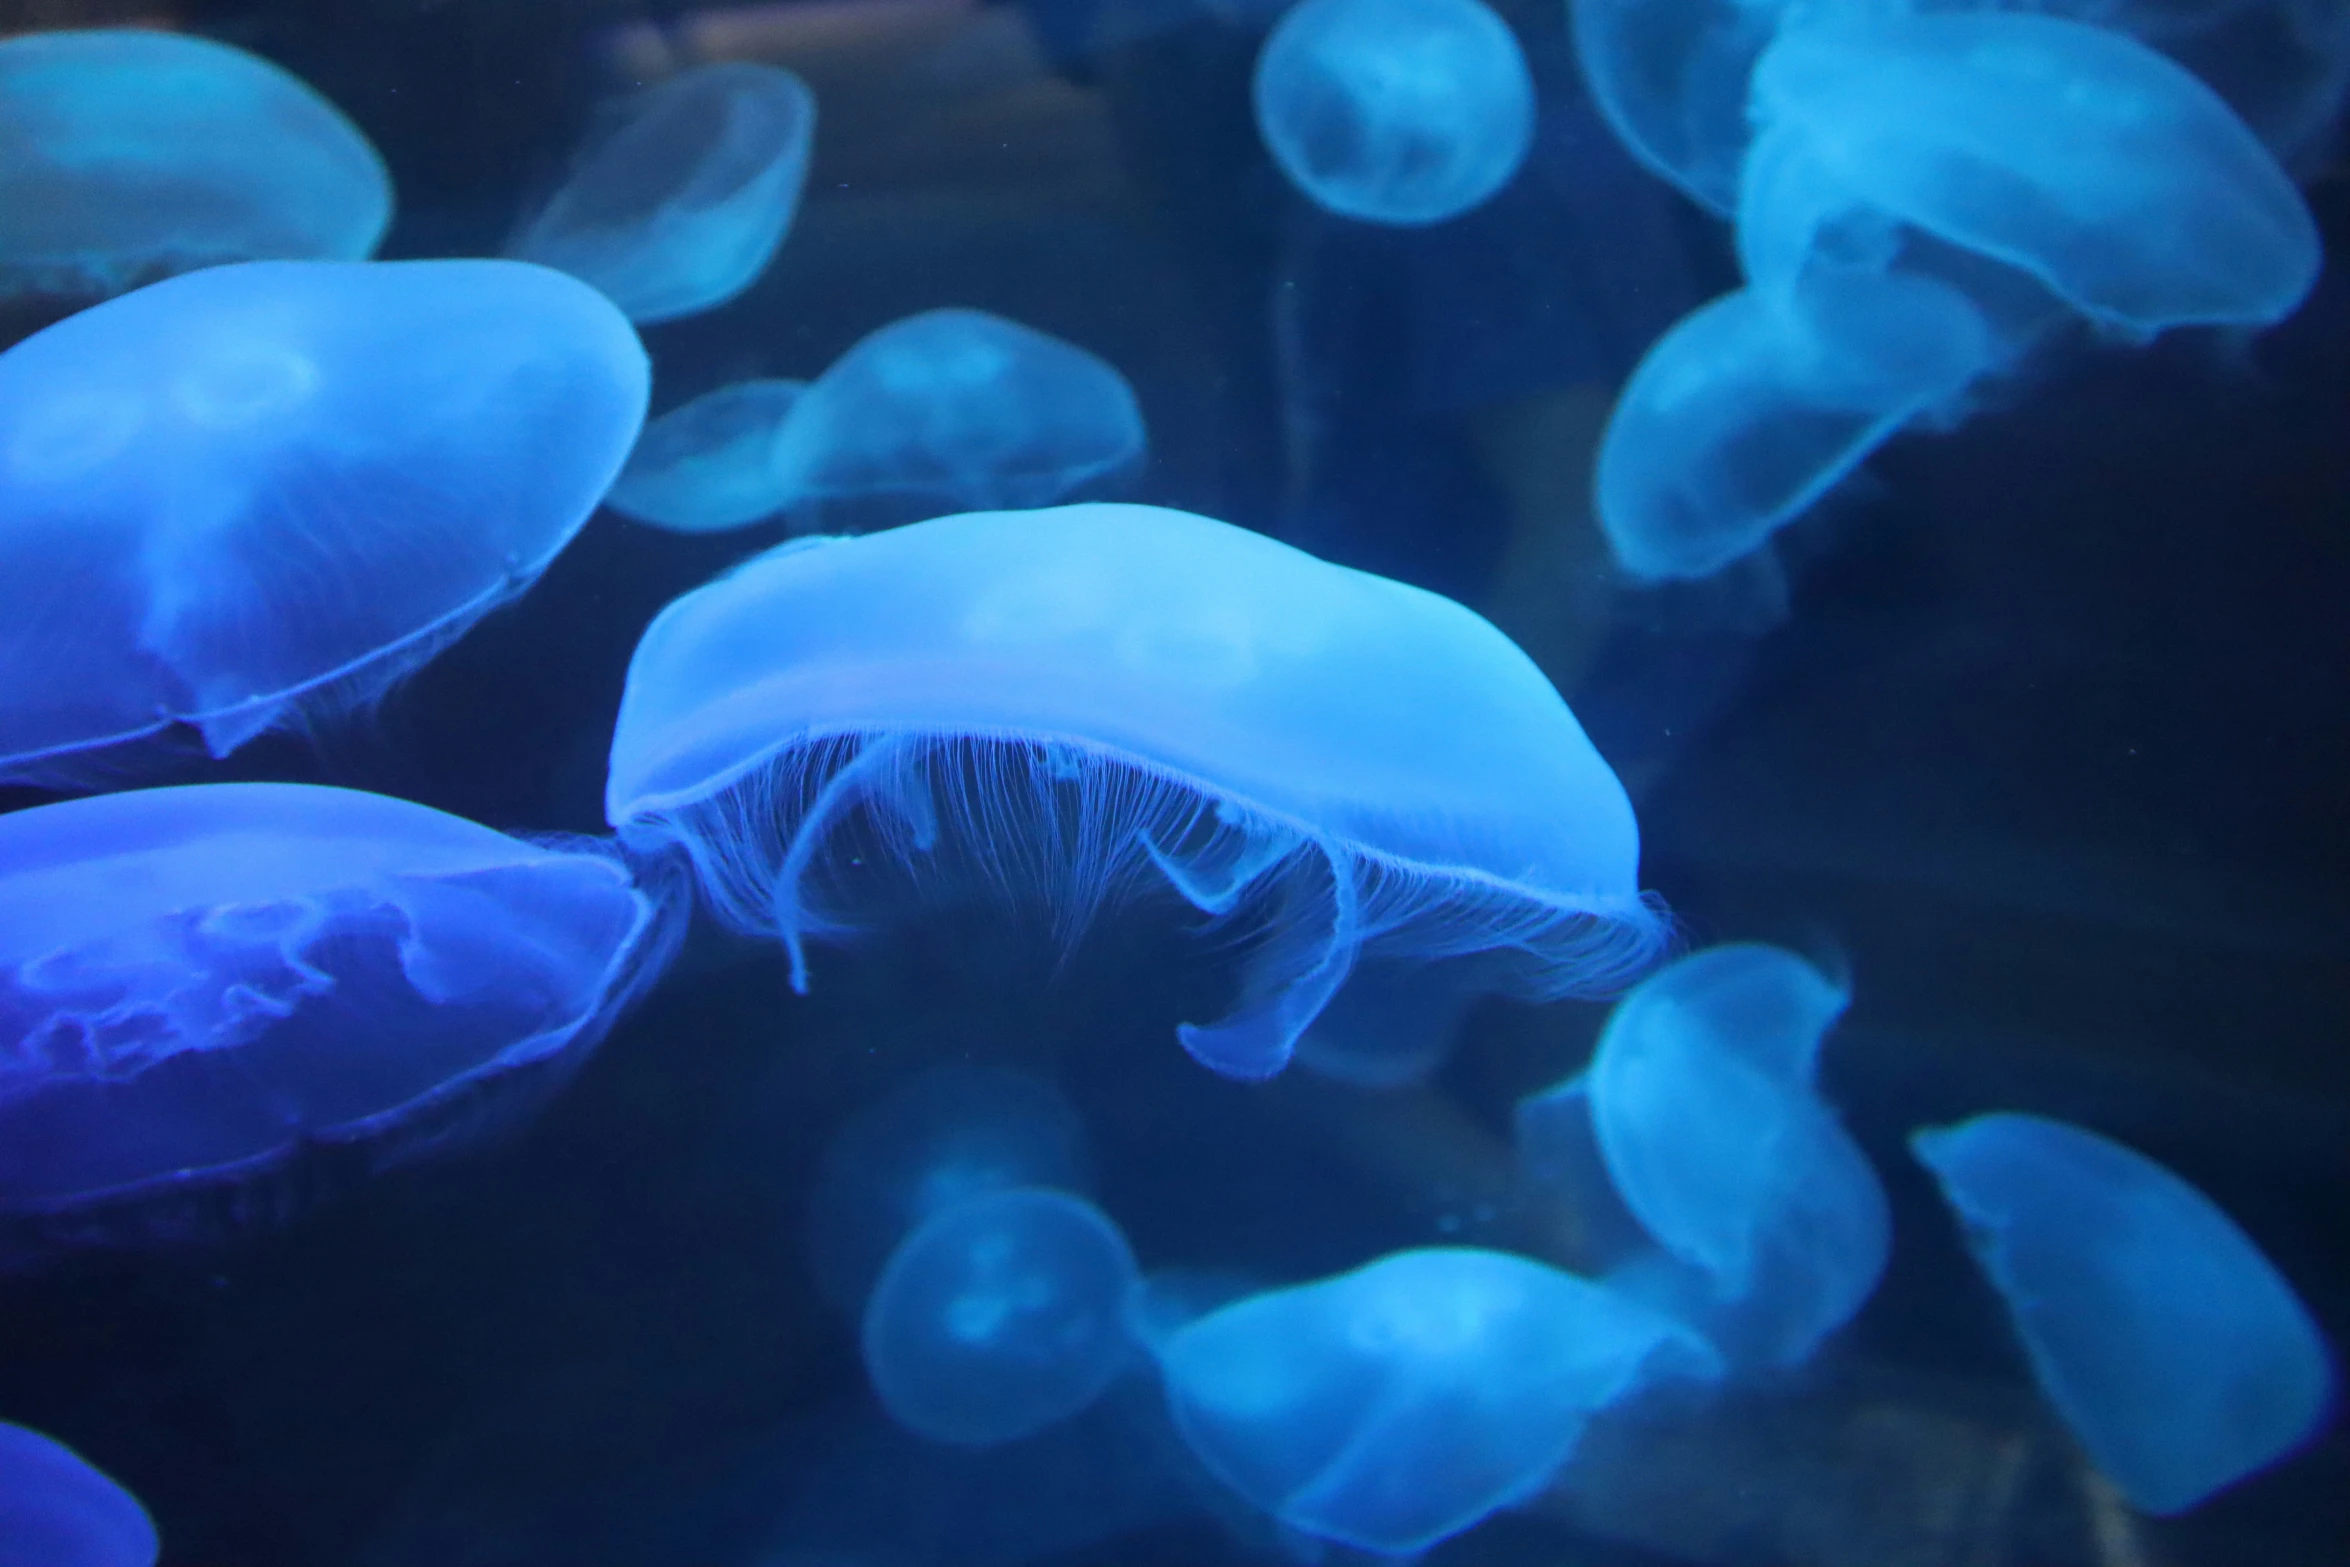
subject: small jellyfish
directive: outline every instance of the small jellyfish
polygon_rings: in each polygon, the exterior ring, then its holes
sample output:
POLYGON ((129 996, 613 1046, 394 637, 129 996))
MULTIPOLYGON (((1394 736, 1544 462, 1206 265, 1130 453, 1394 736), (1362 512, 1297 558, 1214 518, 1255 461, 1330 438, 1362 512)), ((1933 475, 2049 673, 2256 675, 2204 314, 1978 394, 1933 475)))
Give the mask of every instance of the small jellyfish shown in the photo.
POLYGON ((1250 1502, 1301 1533, 1389 1556, 1413 1555, 1534 1493, 1569 1458, 1590 1418, 1663 1376, 1711 1377, 1720 1369, 1709 1347, 1675 1320, 1593 1283, 1514 1255, 1465 1247, 1400 1251, 1333 1278, 1245 1297, 1178 1329, 1158 1352, 1170 1411, 1183 1440, 1210 1472, 1250 1502))
POLYGON ((868 1300, 860 1329, 864 1364, 882 1406, 902 1426, 933 1441, 976 1448, 1009 1442, 1076 1415, 1101 1395, 1129 1356, 1124 1307, 1138 1277, 1134 1259, 1119 1229, 1093 1205, 1066 1192, 1023 1187, 980 1196, 946 1207, 923 1222, 892 1252, 868 1300))
POLYGON ((863 537, 786 543, 668 606, 641 639, 627 679, 607 783, 607 817, 637 852, 682 851, 718 917, 740 931, 781 938, 804 991, 807 938, 850 934, 852 914, 910 874, 916 895, 953 889, 1045 910, 1066 937, 1108 901, 1161 885, 1231 931, 1245 966, 1230 1014, 1177 1032, 1195 1059, 1231 1077, 1272 1076, 1357 963, 1487 956, 1480 987, 1547 997, 1613 988, 1645 964, 1662 944, 1662 919, 1636 888, 1637 828, 1623 789, 1545 676, 1491 624, 1448 599, 1327 563, 1245 530, 1170 509, 1097 504, 941 518, 863 537))
POLYGON ((1775 34, 1791 0, 1568 0, 1576 53, 1595 103, 1622 144, 1645 166, 1718 214, 1728 216, 1737 205, 1739 172, 1752 132, 1747 112, 1749 82, 1756 61, 1775 34))
POLYGON ((171 274, 223 263, 263 259, 360 260, 371 254, 389 222, 393 197, 384 164, 364 136, 328 102, 279 68, 246 52, 198 38, 156 30, 34 32, 0 42, 0 294, 108 295, 171 274))
POLYGON ((608 295, 634 323, 660 322, 710 310, 740 295, 766 269, 793 223, 809 163, 816 120, 816 101, 803 81, 781 68, 742 62, 704 64, 603 107, 567 180, 515 236, 506 254, 570 272, 608 295))
POLYGON ((502 260, 388 263, 260 262, 214 268, 161 282, 63 320, 0 354, 0 596, 17 609, 0 626, 0 778, 71 785, 109 779, 140 752, 169 751, 191 736, 218 758, 272 727, 305 727, 367 705, 494 608, 522 593, 587 520, 620 467, 643 419, 649 368, 633 330, 600 295, 557 272, 502 260))
POLYGON ((798 509, 879 497, 955 510, 1045 506, 1138 461, 1146 447, 1141 412, 1129 384, 1111 364, 1073 344, 984 311, 956 308, 924 312, 886 325, 857 342, 810 387, 780 435, 774 455, 774 476, 798 509))
POLYGON ((1258 55, 1253 90, 1257 126, 1274 160, 1297 188, 1330 212, 1369 222, 1406 226, 1440 223, 1479 206, 1511 180, 1529 152, 1534 124, 1534 87, 1523 56, 1509 27, 1479 0, 1304 0, 1281 17, 1258 55))
POLYGON ((747 526, 779 513, 792 497, 776 468, 775 453, 781 429, 808 387, 804 382, 762 379, 723 386, 649 422, 604 504, 639 522, 679 533, 721 532, 747 526))
POLYGON ((156 1528, 139 1500, 64 1444, 19 1425, 0 1420, 0 1567, 152 1567, 161 1550, 156 1528))
POLYGON ((2180 1512, 2288 1454, 2316 1432, 2332 1402, 2335 1373, 2319 1330, 2292 1288, 2246 1234, 2204 1194, 2155 1161, 2084 1129, 2042 1117, 2008 1111, 1913 1134, 1910 1147, 1936 1178, 2013 1320, 2041 1387, 2101 1471, 2139 1508, 2158 1515, 2180 1512))

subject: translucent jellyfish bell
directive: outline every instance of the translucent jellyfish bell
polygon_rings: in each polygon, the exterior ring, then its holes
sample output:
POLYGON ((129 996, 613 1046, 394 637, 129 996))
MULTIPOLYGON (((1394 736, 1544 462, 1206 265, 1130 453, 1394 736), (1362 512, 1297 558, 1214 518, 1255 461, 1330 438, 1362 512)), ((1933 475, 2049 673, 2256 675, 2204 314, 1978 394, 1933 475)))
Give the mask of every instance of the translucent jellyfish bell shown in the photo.
POLYGON ((774 459, 780 431, 807 389, 807 382, 764 379, 728 384, 647 423, 626 466, 605 498, 605 504, 637 521, 674 532, 709 533, 745 527, 779 513, 791 498, 790 487, 781 479, 774 459))
POLYGON ((2315 1433, 2331 1405, 2336 1374, 2316 1326, 2291 1287, 2245 1233, 2200 1191, 2145 1156, 2073 1125, 2021 1113, 1995 1113, 1913 1135, 1911 1148, 1938 1180, 1978 1259, 2007 1305, 2040 1385, 2100 1469, 2141 1510, 2176 1513, 2283 1457, 2315 1433))
POLYGON ((1777 31, 1790 0, 1568 0, 1576 53, 1594 100, 1620 141, 1640 162, 1716 213, 1727 216, 1737 205, 1739 172, 1752 132, 1747 112, 1749 81, 1756 61, 1777 31))
POLYGON ((222 263, 263 259, 359 260, 371 254, 391 218, 392 194, 383 163, 365 137, 326 100, 278 67, 240 50, 183 34, 148 30, 35 32, 0 41, 0 293, 108 294, 170 274, 222 263))
POLYGON ((1250 532, 1169 509, 1102 504, 944 518, 871 535, 781 546, 666 608, 639 643, 623 698, 606 791, 607 818, 642 852, 673 844, 691 858, 710 904, 735 929, 781 937, 804 988, 806 938, 847 932, 849 911, 890 873, 912 869, 922 890, 975 886, 983 896, 1040 902, 1067 934, 1108 900, 1156 883, 1253 934, 1236 1006, 1219 1022, 1180 1029, 1184 1046, 1214 1070, 1250 1079, 1273 1075, 1362 956, 1423 959, 1491 954, 1490 987, 1554 996, 1618 984, 1657 950, 1663 925, 1636 888, 1637 830, 1624 790, 1532 660, 1470 610, 1418 589, 1328 564, 1250 532))
POLYGON ((865 1306, 860 1341, 869 1378, 886 1411, 901 1425, 931 1440, 966 1446, 992 1446, 1017 1439, 1077 1414, 1100 1395, 1129 1356, 1124 1310, 1138 1277, 1133 1257, 1119 1229, 1090 1203, 1064 1192, 1029 1188, 992 1193, 951 1205, 924 1221, 891 1254, 865 1306))
POLYGON ((153 1522, 137 1498, 65 1445, 22 1426, 0 1420, 0 1567, 153 1567, 161 1548, 153 1522))
POLYGON ((1510 28, 1478 0, 1303 0, 1280 18, 1258 56, 1253 87, 1257 126, 1276 164, 1313 202, 1342 216, 1391 225, 1427 225, 1453 218, 1485 202, 1513 178, 1532 144, 1534 86, 1510 28))
POLYGON ((264 730, 325 720, 371 701, 490 611, 525 590, 593 512, 634 440, 646 403, 648 364, 629 325, 594 291, 547 269, 495 260, 390 263, 263 262, 215 268, 162 282, 68 318, 0 354, 0 584, 17 610, 0 623, 0 778, 77 784, 105 778, 138 751, 193 735, 219 757, 264 730))

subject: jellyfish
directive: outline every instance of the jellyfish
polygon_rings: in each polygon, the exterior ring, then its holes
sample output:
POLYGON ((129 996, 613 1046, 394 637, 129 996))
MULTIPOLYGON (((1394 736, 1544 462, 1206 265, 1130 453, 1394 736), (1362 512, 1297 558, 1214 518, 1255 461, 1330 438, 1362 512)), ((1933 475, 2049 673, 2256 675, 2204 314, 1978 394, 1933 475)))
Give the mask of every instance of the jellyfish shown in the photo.
POLYGON ((647 423, 626 466, 604 500, 614 510, 649 525, 680 533, 720 532, 747 526, 779 513, 791 496, 776 474, 774 455, 781 429, 808 386, 798 381, 762 379, 729 384, 647 423))
POLYGON ((957 1202, 925 1220, 892 1252, 867 1302, 860 1333, 864 1364, 881 1405, 900 1425, 935 1442, 974 1447, 1001 1445, 1058 1423, 1084 1410, 1103 1392, 1129 1356, 1124 1307, 1139 1275, 1122 1232, 1091 1203, 1063 1191, 1018 1187, 957 1202))
POLYGON ((604 107, 566 181, 514 237, 506 254, 570 272, 601 290, 635 323, 654 323, 707 311, 740 295, 768 267, 794 219, 808 167, 816 120, 816 101, 803 81, 781 68, 742 62, 704 64, 604 107))
POLYGON ((2101 1471, 2140 1509, 2161 1515, 2180 1512, 2285 1456, 2317 1432, 2332 1402, 2335 1374, 2325 1345, 2305 1305, 2253 1241, 2204 1194, 2159 1163, 2083 1128, 2033 1115, 2002 1111, 1912 1135, 1911 1150, 1936 1178, 2012 1319, 2040 1386, 2101 1471))
POLYGON ((952 509, 1043 507, 1138 461, 1146 447, 1142 417, 1133 392, 1113 365, 1072 344, 985 311, 955 308, 924 312, 886 325, 857 342, 812 385, 785 425, 775 447, 774 474, 797 508, 869 497, 900 497, 952 509))
POLYGON ((185 35, 148 30, 35 32, 0 41, 0 294, 108 295, 167 275, 222 263, 265 259, 360 260, 371 254, 390 221, 392 194, 385 166, 365 137, 329 103, 280 68, 235 48, 185 35))
POLYGON ((15 609, 0 626, 0 778, 61 784, 104 782, 143 756, 196 741, 217 758, 271 727, 310 727, 370 703, 493 608, 523 592, 593 512, 633 443, 645 408, 648 364, 629 325, 594 291, 547 269, 500 260, 390 263, 259 262, 209 269, 152 285, 59 322, 0 355, 0 593, 15 609))
POLYGON ((1709 1377, 1719 1370, 1710 1348, 1675 1320, 1603 1287, 1515 1255, 1466 1247, 1395 1252, 1347 1274, 1247 1297, 1195 1320, 1169 1338, 1159 1355, 1170 1412, 1185 1443, 1211 1473, 1250 1502, 1303 1534, 1385 1555, 1415 1554, 1532 1494, 1569 1458, 1590 1418, 1664 1377, 1709 1377))
POLYGON ((385 1168, 450 1145, 550 1093, 668 954, 672 902, 640 890, 616 855, 591 842, 534 845, 418 805, 352 790, 291 784, 217 784, 101 795, 0 815, 0 1217, 42 1242, 140 1245, 209 1241, 215 1218, 235 1222, 287 1198, 296 1181, 271 1182, 307 1152, 346 1168, 385 1168))
POLYGON ((1480 616, 1419 589, 1325 563, 1243 529, 1163 508, 1101 503, 1040 511, 964 514, 855 538, 791 541, 669 605, 640 639, 623 695, 607 783, 607 817, 637 854, 683 853, 721 921, 784 942, 796 989, 808 986, 808 938, 846 936, 892 885, 1040 904, 1067 937, 1108 901, 1157 885, 1169 889, 1246 951, 1237 997, 1227 1016, 1177 1030, 1184 1048, 1214 1071, 1249 1079, 1272 1076, 1363 955, 1375 961, 1487 956, 1483 987, 1544 997, 1615 987, 1656 953, 1664 922, 1636 888, 1637 827, 1622 787, 1534 663, 1480 616))
POLYGON ((1532 144, 1534 85, 1510 28, 1478 0, 1304 0, 1284 14, 1265 42, 1255 68, 1253 91, 1257 126, 1277 166, 1314 203, 1341 216, 1387 225, 1418 226, 1443 222, 1479 206, 1513 178, 1532 144))
POLYGON ((60 1442, 20 1425, 0 1420, 0 1567, 152 1567, 161 1551, 157 1532, 146 1510, 126 1489, 60 1442))
POLYGON ((1737 205, 1739 171, 1752 133, 1747 114, 1748 86, 1755 63, 1776 32, 1791 0, 1568 0, 1576 54, 1596 105, 1622 144, 1644 165, 1720 216, 1728 216, 1737 205))

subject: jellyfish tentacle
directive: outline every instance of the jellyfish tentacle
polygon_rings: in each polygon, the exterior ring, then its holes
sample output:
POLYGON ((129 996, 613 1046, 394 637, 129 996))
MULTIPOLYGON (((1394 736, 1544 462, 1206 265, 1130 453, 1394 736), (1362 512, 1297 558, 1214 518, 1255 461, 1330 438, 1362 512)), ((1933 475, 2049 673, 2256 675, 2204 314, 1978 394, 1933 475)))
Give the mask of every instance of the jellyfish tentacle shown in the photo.
POLYGON ((1330 914, 1326 930, 1316 941, 1285 919, 1269 936, 1252 961, 1240 1005, 1215 1023, 1178 1025, 1178 1040, 1193 1058, 1222 1075, 1249 1080, 1269 1079, 1285 1068, 1301 1035, 1328 1004, 1352 970, 1362 938, 1360 901, 1354 856, 1326 842, 1318 844, 1330 876, 1330 914))
POLYGON ((830 775, 799 817, 773 883, 769 913, 789 957, 791 987, 795 994, 807 995, 809 986, 805 949, 806 937, 836 928, 809 909, 801 894, 801 884, 826 834, 847 810, 868 797, 892 806, 907 823, 915 847, 928 852, 938 838, 935 806, 920 768, 919 742, 908 736, 885 736, 868 740, 851 760, 830 775), (905 787, 899 772, 902 767, 914 771, 914 787, 905 787))
POLYGON ((1203 914, 1219 917, 1231 913, 1247 890, 1296 850, 1304 840, 1297 830, 1274 823, 1252 821, 1219 807, 1211 837, 1191 850, 1176 844, 1162 845, 1146 827, 1135 835, 1145 854, 1180 896, 1203 914))

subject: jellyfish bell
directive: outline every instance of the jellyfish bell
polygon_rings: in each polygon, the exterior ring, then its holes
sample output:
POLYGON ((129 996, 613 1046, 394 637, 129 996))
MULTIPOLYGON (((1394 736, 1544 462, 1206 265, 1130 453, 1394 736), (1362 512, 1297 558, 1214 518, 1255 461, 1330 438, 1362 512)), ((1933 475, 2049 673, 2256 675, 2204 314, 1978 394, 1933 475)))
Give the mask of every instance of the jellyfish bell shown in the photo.
POLYGON ((792 497, 775 464, 775 449, 786 421, 807 390, 807 382, 761 378, 722 386, 647 423, 627 463, 603 503, 636 521, 677 533, 713 533, 749 526, 780 513, 792 497))
POLYGON ((1728 217, 1737 207, 1739 172, 1752 132, 1746 109, 1753 67, 1789 10, 1802 8, 1796 0, 1568 0, 1576 54, 1594 101, 1618 139, 1641 163, 1713 212, 1728 217))
POLYGON ((66 1445, 21 1425, 0 1420, 0 1567, 152 1567, 161 1551, 157 1530, 145 1509, 133 1495, 66 1445))

